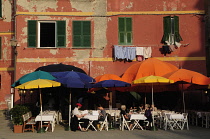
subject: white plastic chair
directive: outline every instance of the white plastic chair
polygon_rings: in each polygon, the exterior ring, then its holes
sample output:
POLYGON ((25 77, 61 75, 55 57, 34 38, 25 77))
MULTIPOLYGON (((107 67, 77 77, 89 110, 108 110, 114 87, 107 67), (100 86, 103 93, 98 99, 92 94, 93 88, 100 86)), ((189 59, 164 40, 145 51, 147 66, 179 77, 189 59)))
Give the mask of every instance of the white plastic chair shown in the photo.
POLYGON ((99 131, 103 131, 102 130, 105 126, 105 130, 108 131, 108 119, 107 121, 108 114, 106 114, 106 116, 104 120, 105 121, 99 121, 100 127, 99 131))
POLYGON ((165 113, 164 114, 164 129, 167 130, 167 128, 171 128, 169 129, 173 130, 173 127, 174 121, 172 120, 167 116, 170 116, 165 113))
POLYGON ((129 123, 132 121, 128 120, 130 121, 126 121, 124 115, 122 113, 121 117, 122 117, 121 127, 121 131, 124 131, 124 127, 128 129, 130 132, 129 123))
POLYGON ((183 113, 184 118, 182 122, 183 122, 182 125, 182 129, 180 130, 183 130, 186 123, 187 129, 188 130, 189 130, 188 121, 188 113, 183 113))

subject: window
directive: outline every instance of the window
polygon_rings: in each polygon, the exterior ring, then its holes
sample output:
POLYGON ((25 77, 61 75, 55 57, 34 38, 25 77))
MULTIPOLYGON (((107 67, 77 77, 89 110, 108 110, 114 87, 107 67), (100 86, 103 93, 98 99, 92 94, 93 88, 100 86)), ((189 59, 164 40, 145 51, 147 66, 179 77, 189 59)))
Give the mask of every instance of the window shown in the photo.
POLYGON ((87 48, 91 47, 91 22, 89 21, 73 21, 73 47, 78 48, 84 47, 82 48, 87 48))
POLYGON ((2 17, 2 0, 0 0, 0 17, 2 17))
POLYGON ((162 40, 163 43, 170 44, 170 45, 172 44, 176 44, 174 43, 182 41, 182 39, 179 33, 179 17, 177 16, 167 16, 163 18, 164 32, 164 34, 162 40))
POLYGON ((119 29, 118 36, 118 43, 121 44, 128 45, 132 44, 132 18, 130 17, 119 17, 118 22, 118 31, 119 29))
POLYGON ((2 59, 2 48, 1 37, 0 38, 0 59, 2 59))
POLYGON ((62 47, 66 47, 66 22, 64 21, 41 21, 29 20, 28 23, 28 47, 48 48, 62 47))

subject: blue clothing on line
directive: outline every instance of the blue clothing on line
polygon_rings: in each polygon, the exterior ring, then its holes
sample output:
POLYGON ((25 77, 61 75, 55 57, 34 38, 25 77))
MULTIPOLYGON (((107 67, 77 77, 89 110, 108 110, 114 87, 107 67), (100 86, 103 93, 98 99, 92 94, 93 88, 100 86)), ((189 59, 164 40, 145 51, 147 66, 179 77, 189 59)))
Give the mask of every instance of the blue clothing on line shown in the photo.
POLYGON ((136 57, 136 48, 134 47, 127 47, 127 60, 134 60, 136 57))

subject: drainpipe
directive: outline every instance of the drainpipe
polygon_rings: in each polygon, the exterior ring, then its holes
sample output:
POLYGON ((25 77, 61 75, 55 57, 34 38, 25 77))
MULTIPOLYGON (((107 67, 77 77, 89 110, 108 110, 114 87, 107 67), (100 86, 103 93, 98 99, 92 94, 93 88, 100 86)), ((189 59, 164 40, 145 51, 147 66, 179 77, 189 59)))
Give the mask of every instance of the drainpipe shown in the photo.
MULTIPOLYGON (((16 32, 16 0, 13 0, 11 5, 12 11, 12 18, 11 22, 12 22, 13 31, 14 35, 13 34, 11 41, 10 39, 12 50, 13 48, 13 59, 14 57, 13 63, 14 67, 13 78, 13 82, 17 81, 16 80, 16 70, 17 56, 18 52, 17 54, 17 47, 16 32)), ((14 88, 11 92, 11 108, 13 108, 15 99, 15 90, 14 88)))

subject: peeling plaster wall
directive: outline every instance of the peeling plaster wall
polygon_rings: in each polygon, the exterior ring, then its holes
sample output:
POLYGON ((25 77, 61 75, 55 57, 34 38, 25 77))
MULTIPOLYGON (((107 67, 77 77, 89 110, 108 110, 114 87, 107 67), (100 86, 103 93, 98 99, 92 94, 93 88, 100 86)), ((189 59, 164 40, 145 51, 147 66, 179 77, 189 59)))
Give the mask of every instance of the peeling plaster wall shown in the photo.
POLYGON ((11 8, 11 4, 9 0, 3 0, 2 3, 3 8, 2 6, 3 17, 6 19, 3 21, 7 22, 11 22, 11 10, 12 12, 11 8))
POLYGON ((20 8, 22 9, 17 9, 17 11, 18 11, 22 10, 20 11, 35 12, 45 12, 49 10, 50 9, 56 10, 57 7, 58 9, 57 1, 55 0, 17 0, 17 4, 19 8, 20 8))

